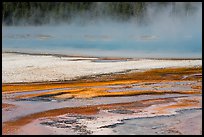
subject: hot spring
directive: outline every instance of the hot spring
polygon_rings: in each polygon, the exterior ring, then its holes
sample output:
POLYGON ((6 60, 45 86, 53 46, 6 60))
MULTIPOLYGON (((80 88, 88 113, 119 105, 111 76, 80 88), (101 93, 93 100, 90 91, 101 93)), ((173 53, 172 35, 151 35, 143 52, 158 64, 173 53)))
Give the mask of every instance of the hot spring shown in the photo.
POLYGON ((147 25, 138 25, 131 21, 123 23, 122 22, 104 21, 82 25, 72 23, 72 24, 33 26, 2 26, 2 43, 3 51, 10 51, 44 53, 52 53, 72 55, 100 56, 117 57, 123 57, 162 58, 198 58, 202 57, 202 21, 197 16, 186 19, 168 19, 167 17, 162 20, 152 22, 147 25))

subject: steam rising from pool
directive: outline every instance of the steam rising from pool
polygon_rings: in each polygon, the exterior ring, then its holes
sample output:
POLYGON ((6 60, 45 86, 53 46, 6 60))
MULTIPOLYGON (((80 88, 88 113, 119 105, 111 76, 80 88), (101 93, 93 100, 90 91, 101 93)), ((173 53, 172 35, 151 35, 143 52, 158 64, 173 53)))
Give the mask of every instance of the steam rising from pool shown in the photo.
POLYGON ((17 51, 24 52, 47 53, 54 53, 72 55, 104 56, 119 57, 162 57, 177 58, 181 57, 186 58, 193 58, 202 57, 202 3, 196 8, 198 8, 197 12, 192 15, 186 16, 170 16, 169 8, 161 9, 155 16, 156 7, 148 8, 148 13, 143 24, 142 23, 138 24, 134 18, 125 22, 118 22, 114 21, 109 18, 105 18, 84 24, 77 23, 77 19, 83 21, 83 18, 76 18, 76 22, 72 22, 71 24, 62 23, 57 25, 51 25, 51 24, 40 26, 2 26, 2 43, 3 51, 17 51))

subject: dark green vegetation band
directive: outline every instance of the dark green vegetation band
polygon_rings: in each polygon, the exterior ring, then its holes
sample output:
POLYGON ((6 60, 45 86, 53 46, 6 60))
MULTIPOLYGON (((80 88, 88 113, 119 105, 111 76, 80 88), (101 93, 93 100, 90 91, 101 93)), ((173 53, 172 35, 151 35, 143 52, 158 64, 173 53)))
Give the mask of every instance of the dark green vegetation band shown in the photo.
MULTIPOLYGON (((154 14, 158 14, 160 9, 170 8, 170 12, 171 16, 177 15, 182 16, 188 16, 196 12, 196 8, 198 3, 190 2, 177 3, 173 2, 3 2, 2 17, 2 25, 41 25, 50 23, 57 24, 61 22, 70 23, 74 20, 75 22, 77 17, 81 18, 82 17, 84 18, 83 22, 101 19, 108 17, 114 20, 121 21, 126 21, 133 18, 139 23, 144 23, 144 19, 147 17, 148 9, 154 7, 159 10, 154 14)), ((145 19, 145 20, 148 24, 148 19, 145 19)), ((82 20, 78 22, 82 24, 82 20)))

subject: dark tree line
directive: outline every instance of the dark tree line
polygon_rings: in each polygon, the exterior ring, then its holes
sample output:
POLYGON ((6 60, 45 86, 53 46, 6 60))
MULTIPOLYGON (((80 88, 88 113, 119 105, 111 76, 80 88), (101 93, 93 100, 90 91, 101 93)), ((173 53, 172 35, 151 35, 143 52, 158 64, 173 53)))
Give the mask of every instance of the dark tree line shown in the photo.
POLYGON ((182 15, 188 16, 194 12, 196 8, 195 3, 187 2, 180 4, 169 2, 130 2, 91 2, 3 2, 2 15, 2 24, 7 25, 40 25, 50 23, 57 23, 63 21, 69 23, 77 17, 84 17, 88 20, 92 20, 98 18, 109 17, 112 19, 123 21, 127 20, 131 18, 135 18, 138 20, 142 20, 145 16, 147 9, 152 6, 158 6, 158 9, 163 8, 167 6, 172 6, 172 14, 182 13, 182 15))

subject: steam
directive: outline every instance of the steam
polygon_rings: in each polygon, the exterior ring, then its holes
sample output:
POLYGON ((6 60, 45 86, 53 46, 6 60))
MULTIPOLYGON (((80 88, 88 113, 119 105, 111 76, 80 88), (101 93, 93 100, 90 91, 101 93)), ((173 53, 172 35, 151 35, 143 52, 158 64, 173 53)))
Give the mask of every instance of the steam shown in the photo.
MULTIPOLYGON (((177 5, 177 14, 174 14, 174 10, 171 4, 163 8, 158 8, 158 4, 149 4, 142 19, 140 19, 133 17, 124 21, 115 20, 105 12, 106 4, 96 2, 92 10, 100 16, 92 19, 91 16, 92 12, 86 11, 77 15, 73 15, 71 22, 56 22, 49 14, 49 23, 41 26, 2 26, 3 51, 39 52, 42 53, 57 53, 73 55, 77 54, 79 55, 102 56, 134 57, 185 57, 202 57, 202 38, 201 40, 202 32, 202 3, 197 3, 193 4, 195 10, 192 13, 184 12, 184 8, 182 3, 171 3, 177 5)), ((26 24, 26 20, 21 20, 21 24, 26 24)))

